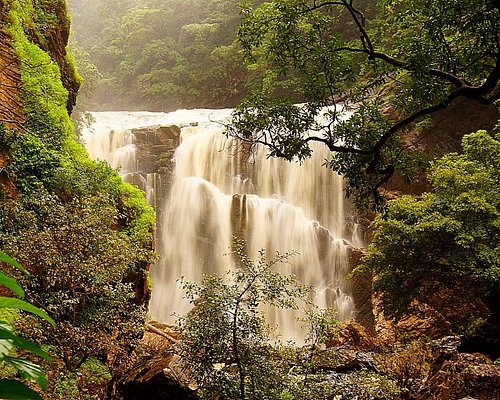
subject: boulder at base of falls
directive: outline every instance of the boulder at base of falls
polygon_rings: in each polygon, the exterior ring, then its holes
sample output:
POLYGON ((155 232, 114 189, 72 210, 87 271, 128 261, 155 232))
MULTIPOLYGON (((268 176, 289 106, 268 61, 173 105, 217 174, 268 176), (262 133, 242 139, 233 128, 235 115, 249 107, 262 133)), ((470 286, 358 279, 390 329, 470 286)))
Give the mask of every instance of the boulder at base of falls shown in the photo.
POLYGON ((443 316, 443 315, 428 305, 414 300, 408 310, 408 312, 397 321, 391 318, 386 317, 382 309, 380 296, 374 295, 373 299, 375 319, 375 326, 377 338, 381 343, 392 343, 397 342, 400 337, 411 338, 427 337, 433 339, 437 339, 447 335, 451 334, 451 325, 443 316))
MULTIPOLYGON (((371 335, 375 335, 375 318, 372 299, 372 290, 373 274, 370 272, 358 272, 353 275, 351 279, 353 299, 356 307, 356 314, 355 318, 357 322, 365 327, 371 335)), ((360 264, 360 259, 364 256, 364 252, 360 249, 348 246, 349 264, 352 268, 360 264)))
POLYGON ((189 371, 173 351, 173 347, 179 339, 178 334, 170 329, 167 325, 155 322, 151 322, 146 325, 145 333, 140 346, 141 350, 140 355, 135 363, 120 377, 115 381, 116 393, 112 398, 116 400, 122 399, 131 400, 200 400, 195 393, 196 386, 190 376, 189 371))
POLYGON ((355 350, 361 350, 368 351, 374 349, 376 346, 375 339, 370 334, 366 327, 365 327, 353 320, 349 320, 342 323, 337 334, 327 340, 326 345, 328 347, 338 347, 343 346, 355 350))

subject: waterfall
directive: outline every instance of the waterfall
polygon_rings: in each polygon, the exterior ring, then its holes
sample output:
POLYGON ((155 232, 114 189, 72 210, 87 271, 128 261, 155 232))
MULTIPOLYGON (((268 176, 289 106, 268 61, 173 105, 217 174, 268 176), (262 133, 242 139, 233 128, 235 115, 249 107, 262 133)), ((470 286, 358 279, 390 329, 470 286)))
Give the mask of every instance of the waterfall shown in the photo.
MULTIPOLYGON (((138 127, 173 124, 181 127, 180 142, 173 157, 174 173, 167 196, 159 201, 164 212, 158 218, 157 241, 161 259, 152 269, 153 291, 150 309, 151 317, 164 322, 173 322, 172 313, 183 314, 189 310, 189 303, 182 299, 183 294, 177 281, 181 277, 199 282, 206 273, 224 273, 233 263, 228 254, 233 237, 245 239, 250 258, 257 258, 258 250, 265 249, 270 257, 276 253, 299 252, 288 263, 279 266, 282 272, 296 274, 300 282, 314 288, 313 301, 321 307, 331 306, 338 311, 340 320, 353 317, 354 309, 349 283, 345 278, 349 268, 348 246, 361 247, 350 205, 343 197, 343 179, 323 165, 330 154, 324 145, 314 146, 312 157, 301 164, 268 158, 264 147, 251 153, 246 145, 223 136, 222 121, 227 121, 231 110, 182 110, 172 113, 94 113, 94 125, 83 133, 83 138, 92 157, 105 159, 115 168, 121 167, 121 174, 127 179, 138 173, 135 140, 132 130, 138 127)), ((269 318, 272 324, 277 324, 284 338, 300 340, 303 336, 295 319, 297 312, 269 311, 269 318)), ((149 202, 154 205, 156 179, 149 174, 143 177, 149 202)))

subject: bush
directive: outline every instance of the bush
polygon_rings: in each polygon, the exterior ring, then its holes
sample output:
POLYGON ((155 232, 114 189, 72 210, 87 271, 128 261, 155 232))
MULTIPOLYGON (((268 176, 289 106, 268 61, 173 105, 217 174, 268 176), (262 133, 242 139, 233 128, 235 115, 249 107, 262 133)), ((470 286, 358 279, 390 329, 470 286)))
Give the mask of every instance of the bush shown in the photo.
POLYGON ((500 189, 500 142, 483 131, 464 136, 463 143, 464 154, 450 153, 433 164, 429 177, 434 190, 417 199, 407 195, 390 202, 386 212, 377 217, 373 224, 375 235, 360 269, 368 269, 376 273, 375 289, 382 291, 384 309, 388 314, 397 315, 404 313, 413 298, 425 302, 431 301, 428 294, 440 287, 456 288, 468 283, 470 288, 467 294, 470 298, 480 297, 488 301, 500 288, 500 189))

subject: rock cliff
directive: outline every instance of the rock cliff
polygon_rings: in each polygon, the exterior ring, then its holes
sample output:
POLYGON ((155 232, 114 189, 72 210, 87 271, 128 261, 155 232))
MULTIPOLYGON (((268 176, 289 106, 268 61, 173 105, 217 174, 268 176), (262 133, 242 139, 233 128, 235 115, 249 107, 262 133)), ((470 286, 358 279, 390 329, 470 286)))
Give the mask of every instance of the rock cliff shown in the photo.
POLYGON ((30 24, 24 27, 24 32, 29 40, 44 50, 59 67, 62 83, 68 92, 67 109, 70 113, 76 103, 76 97, 81 82, 72 62, 72 58, 67 51, 67 47, 70 29, 70 23, 65 0, 37 2, 36 9, 37 13, 30 14, 30 9, 35 12, 34 6, 21 6, 18 1, 7 2, 1 1, 0 6, 0 23, 3 28, 0 32, 0 97, 1 101, 0 118, 4 121, 8 121, 12 123, 22 123, 24 119, 22 108, 22 97, 21 66, 22 60, 15 54, 13 33, 9 30, 12 26, 18 10, 25 14, 23 18, 32 20, 30 24))

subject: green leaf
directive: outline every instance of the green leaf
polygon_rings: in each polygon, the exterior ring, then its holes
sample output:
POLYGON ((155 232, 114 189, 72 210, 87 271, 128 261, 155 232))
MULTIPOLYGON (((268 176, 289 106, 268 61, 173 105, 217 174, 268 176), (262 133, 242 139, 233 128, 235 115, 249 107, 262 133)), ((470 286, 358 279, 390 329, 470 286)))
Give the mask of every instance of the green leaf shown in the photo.
POLYGON ((28 271, 18 262, 6 254, 2 252, 0 252, 0 261, 3 262, 7 263, 15 267, 26 274, 28 274, 28 271))
MULTIPOLYGON (((14 347, 12 341, 3 339, 0 339, 0 360, 3 360, 4 357, 9 354, 9 353, 13 348, 14 347)), ((0 320, 0 329, 7 330, 5 331, 11 332, 13 331, 13 327, 8 323, 6 321, 0 320)))
POLYGON ((8 400, 43 400, 43 398, 35 391, 30 388, 25 384, 16 380, 6 379, 0 379, 0 398, 8 400))
POLYGON ((0 272, 0 283, 9 289, 13 292, 18 296, 22 298, 24 297, 24 291, 17 282, 16 280, 4 274, 4 273, 0 272))
POLYGON ((3 360, 5 356, 7 356, 14 346, 13 345, 11 341, 5 340, 1 339, 3 340, 0 340, 0 361, 2 361, 3 360))
POLYGON ((13 333, 9 330, 4 327, 5 326, 0 325, 0 340, 7 340, 11 341, 13 345, 22 348, 35 354, 47 360, 48 362, 52 360, 50 356, 44 351, 39 347, 33 343, 13 333))
POLYGON ((33 314, 39 316, 55 326, 55 322, 46 312, 31 304, 22 300, 6 297, 0 296, 0 308, 13 308, 22 310, 33 314))
POLYGON ((44 391, 47 386, 47 379, 43 371, 40 366, 27 360, 15 357, 6 356, 4 360, 12 365, 18 370, 22 377, 33 382, 37 383, 44 391))

